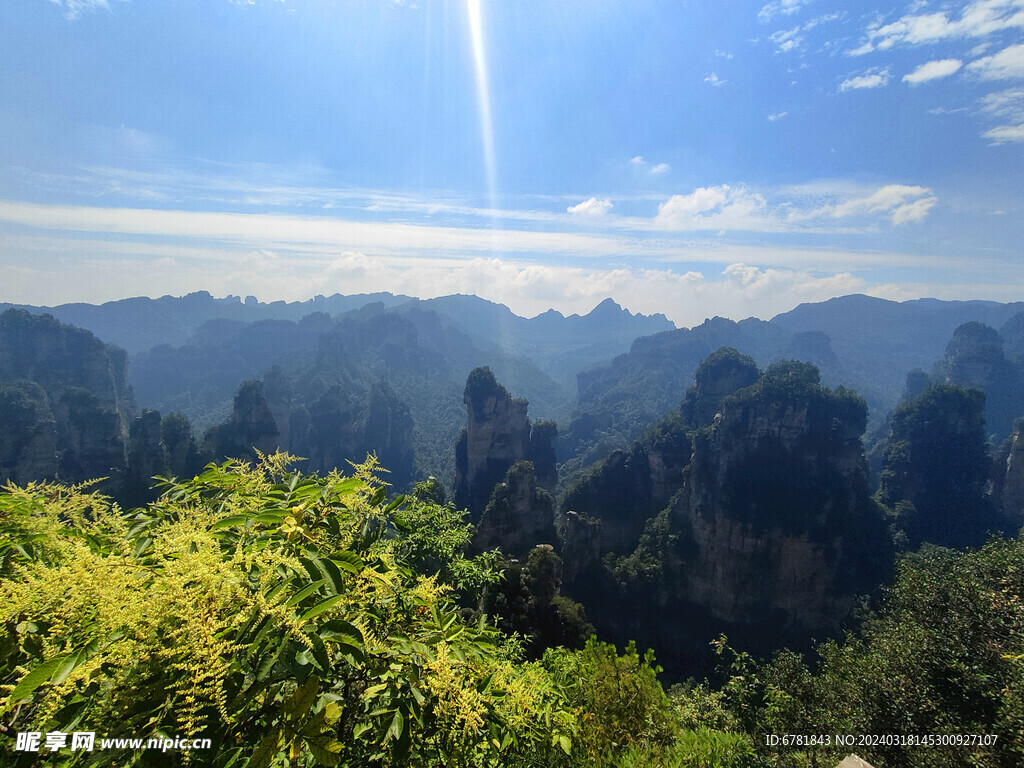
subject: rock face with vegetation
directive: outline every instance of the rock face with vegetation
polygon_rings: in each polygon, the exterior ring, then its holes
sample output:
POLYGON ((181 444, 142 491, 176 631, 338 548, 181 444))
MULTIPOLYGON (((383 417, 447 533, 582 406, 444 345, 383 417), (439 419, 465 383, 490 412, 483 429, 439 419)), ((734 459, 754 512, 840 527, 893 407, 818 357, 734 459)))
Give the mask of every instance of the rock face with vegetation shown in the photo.
POLYGON ((513 465, 507 472, 503 481, 496 485, 478 524, 473 544, 482 550, 500 548, 505 553, 514 557, 523 558, 536 544, 557 545, 552 498, 546 490, 539 486, 532 462, 520 461, 513 465))
POLYGON ((257 451, 266 454, 273 452, 278 442, 280 431, 266 398, 263 382, 254 380, 242 384, 235 396, 233 410, 230 420, 207 431, 204 439, 215 455, 241 459, 255 460, 257 451))
POLYGON ((154 409, 137 413, 131 390, 126 381, 126 356, 124 351, 101 342, 88 331, 59 323, 51 317, 32 315, 15 308, 0 317, 0 480, 21 483, 48 479, 74 483, 106 477, 99 486, 126 507, 144 504, 156 497, 152 478, 157 475, 190 476, 197 473, 209 458, 198 449, 188 421, 175 413, 163 418, 154 409))
POLYGON ((4 426, 0 447, 0 479, 22 481, 52 479, 76 482, 99 477, 116 477, 106 487, 111 490, 124 467, 134 404, 125 376, 126 358, 124 351, 103 343, 87 331, 61 324, 49 316, 34 316, 22 310, 11 309, 0 315, 0 405, 4 426))
POLYGON ((676 413, 664 419, 626 450, 617 450, 584 474, 567 492, 560 506, 561 514, 567 525, 563 533, 567 548, 575 553, 566 560, 572 582, 608 553, 628 554, 636 547, 647 520, 659 512, 681 485, 683 468, 689 463, 691 438, 686 425, 676 413))
POLYGON ((1012 432, 1015 419, 1024 414, 1024 368, 1010 360, 1005 355, 1003 338, 997 330, 978 322, 970 322, 957 327, 947 347, 943 360, 936 364, 933 376, 935 380, 963 387, 975 387, 985 394, 984 411, 987 435, 992 435, 996 443, 1004 439, 1012 432))
POLYGON ((56 421, 50 409, 46 392, 39 385, 29 381, 0 384, 0 423, 4 424, 0 432, 0 482, 10 481, 20 485, 34 480, 53 478, 57 477, 57 438, 56 421))
MULTIPOLYGON (((681 412, 684 420, 697 427, 710 425, 714 420, 725 398, 740 389, 754 384, 758 379, 760 374, 753 358, 741 354, 732 347, 723 347, 714 352, 697 367, 694 378, 694 384, 688 391, 683 401, 681 412)), ((812 334, 801 334, 807 336, 812 334)))
POLYGON ((684 471, 681 489, 663 511, 650 521, 634 554, 609 564, 603 580, 590 573, 589 588, 577 593, 597 626, 653 645, 668 665, 684 669, 698 663, 716 626, 747 647, 765 651, 785 643, 806 644, 811 636, 834 634, 859 595, 872 591, 884 580, 891 557, 888 532, 878 506, 870 499, 860 438, 866 425, 865 403, 850 391, 824 389, 815 366, 790 361, 771 366, 758 382, 724 399, 714 425, 695 434, 689 467, 684 471), (613 579, 620 591, 618 603, 586 592, 610 590, 613 579))
POLYGON ((954 547, 981 545, 989 533, 1001 528, 993 503, 986 494, 991 464, 985 439, 984 393, 940 383, 899 407, 893 414, 890 436, 883 463, 879 499, 893 512, 909 546, 915 548, 924 542, 954 547))
POLYGON ((404 488, 413 480, 412 418, 407 407, 384 381, 372 384, 367 392, 335 386, 329 388, 309 404, 296 403, 288 415, 289 449, 309 460, 307 464, 311 471, 328 472, 335 467, 345 466, 348 461, 358 461, 371 452, 394 469, 389 481, 397 487, 404 488))
POLYGON ((1024 312, 1020 312, 1009 319, 1000 327, 1000 334, 1004 340, 1006 356, 1019 363, 1024 362, 1024 312))
POLYGON ((725 397, 755 382, 760 375, 753 359, 726 346, 713 353, 697 366, 694 385, 687 392, 680 411, 670 413, 627 449, 615 451, 577 479, 565 494, 560 508, 565 525, 563 533, 571 557, 567 557, 568 581, 574 582, 596 569, 601 558, 611 553, 627 555, 636 548, 647 521, 663 509, 682 484, 683 470, 690 462, 692 429, 712 423, 725 397))
POLYGON ((389 483, 402 489, 409 486, 413 478, 412 418, 407 407, 384 382, 373 383, 366 392, 355 384, 345 387, 338 385, 325 386, 318 395, 304 400, 294 394, 292 383, 279 369, 273 369, 260 381, 245 382, 237 392, 230 421, 207 430, 204 440, 206 451, 210 456, 255 459, 257 452, 265 454, 278 450, 289 450, 304 458, 303 469, 325 474, 333 470, 364 459, 371 453, 394 468, 389 474, 389 483))
POLYGON ((996 498, 1001 508, 1004 526, 1009 534, 1021 529, 1024 524, 1024 418, 1017 420, 1014 433, 1007 442, 1003 451, 997 454, 994 470, 996 498))
POLYGON ((600 569, 601 558, 613 553, 622 557, 633 552, 648 521, 660 512, 682 485, 684 468, 690 464, 694 429, 710 424, 718 413, 725 398, 740 389, 756 382, 760 375, 754 359, 723 346, 697 366, 694 381, 682 403, 681 411, 670 413, 627 450, 617 450, 582 476, 565 495, 561 507, 565 528, 563 532, 567 554, 568 581, 576 587, 600 569))
MULTIPOLYGON (((549 482, 557 479, 552 445, 555 434, 553 424, 538 425, 536 437, 527 414, 528 401, 514 398, 498 382, 488 367, 478 367, 469 374, 464 392, 464 399, 468 414, 467 425, 458 442, 456 452, 456 474, 455 505, 469 510, 473 519, 478 519, 488 502, 495 486, 518 461, 533 460, 536 479, 549 482)), ((554 490, 552 483, 547 490, 554 490)))

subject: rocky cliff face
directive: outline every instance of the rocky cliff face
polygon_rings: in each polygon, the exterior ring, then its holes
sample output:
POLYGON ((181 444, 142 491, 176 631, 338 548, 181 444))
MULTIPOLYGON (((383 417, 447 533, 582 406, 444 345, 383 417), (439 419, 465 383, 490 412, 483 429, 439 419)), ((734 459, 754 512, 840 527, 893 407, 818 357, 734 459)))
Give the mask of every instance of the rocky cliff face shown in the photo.
POLYGON ((171 476, 183 478, 196 476, 212 458, 201 451, 193 434, 191 423, 182 414, 170 413, 161 420, 161 438, 167 469, 171 476))
POLYGON ((0 474, 19 483, 50 478, 73 483, 100 477, 112 478, 102 489, 117 493, 123 478, 129 442, 128 427, 136 409, 126 382, 126 353, 103 343, 87 331, 61 324, 48 315, 34 316, 22 310, 9 310, 0 316, 0 409, 4 410, 4 436, 0 441, 0 474))
POLYGON ((127 354, 122 350, 104 343, 83 329, 61 324, 48 315, 34 316, 23 310, 7 310, 0 317, 0 381, 29 380, 41 386, 53 403, 69 389, 85 390, 94 395, 102 407, 118 415, 123 437, 127 437, 127 426, 135 409, 134 401, 126 381, 127 354))
POLYGON ((36 383, 23 381, 10 385, 0 385, 0 455, 0 484, 10 481, 21 486, 33 480, 54 479, 57 473, 56 421, 50 409, 45 391, 36 383))
POLYGON ((514 398, 497 381, 488 367, 473 369, 467 380, 464 395, 468 415, 467 426, 457 445, 455 505, 470 511, 472 519, 477 520, 489 501, 493 488, 518 461, 533 460, 537 479, 552 490, 557 477, 554 465, 554 424, 538 425, 536 436, 527 414, 528 401, 514 398))
POLYGON ((965 389, 947 384, 938 384, 930 387, 917 397, 904 403, 892 414, 890 432, 883 462, 879 498, 893 512, 909 546, 916 549, 923 541, 949 547, 979 546, 1000 526, 995 507, 985 488, 992 476, 992 464, 985 438, 986 428, 983 412, 985 397, 977 388, 965 389))
POLYGON ((759 372, 753 359, 730 348, 720 348, 697 367, 694 383, 683 400, 681 411, 665 417, 641 439, 625 450, 617 450, 585 475, 568 491, 560 507, 564 517, 573 512, 577 516, 564 532, 567 547, 585 552, 594 549, 592 562, 585 563, 567 555, 565 559, 569 583, 573 582, 577 575, 591 571, 600 558, 610 553, 626 556, 636 548, 647 521, 658 513, 682 486, 684 468, 690 463, 692 433, 695 427, 706 426, 713 421, 726 397, 757 381, 759 372), (596 543, 578 547, 572 540, 577 531, 596 543), (580 525, 582 519, 591 519, 596 525, 580 525))
POLYGON ((1020 312, 1009 319, 1000 327, 1000 334, 1004 339, 1006 355, 1019 363, 1024 362, 1024 312, 1020 312))
POLYGON ((231 419, 223 424, 210 428, 204 437, 204 441, 218 461, 225 457, 254 460, 257 452, 270 453, 276 449, 280 432, 266 398, 263 383, 253 379, 242 384, 235 396, 231 419))
POLYGON ((414 450, 412 440, 414 423, 408 406, 402 402, 384 381, 371 385, 363 434, 365 453, 373 452, 392 473, 388 481, 400 488, 411 482, 413 475, 414 450))
POLYGON ((389 471, 387 481, 399 489, 405 489, 413 479, 413 421, 408 408, 384 382, 376 382, 367 391, 355 386, 347 387, 333 386, 308 402, 294 401, 288 412, 287 430, 289 434, 288 442, 291 452, 307 458, 306 470, 322 473, 348 466, 348 461, 361 462, 372 452, 389 471))
POLYGON ((138 416, 126 378, 126 356, 122 350, 105 344, 86 330, 60 324, 47 315, 35 316, 20 310, 8 310, 0 319, 0 482, 10 480, 21 485, 34 480, 54 480, 71 483, 107 477, 98 487, 126 507, 141 505, 155 497, 152 478, 156 474, 191 475, 199 471, 207 459, 197 451, 188 421, 175 413, 162 420, 159 412, 147 410, 138 416))
POLYGON ((1014 419, 1024 414, 1024 368, 1005 357, 1004 340, 997 330, 977 322, 969 322, 958 327, 954 332, 945 352, 944 358, 936 364, 933 377, 938 381, 964 387, 976 387, 985 393, 984 412, 987 434, 995 435, 997 442, 1005 439, 1013 430, 1014 419))
POLYGON ((758 380, 760 373, 753 358, 742 354, 730 347, 719 348, 696 368, 694 384, 688 391, 683 401, 681 410, 683 418, 694 426, 706 426, 713 422, 725 398, 742 388, 752 385, 758 380))
POLYGON ((1024 421, 1018 421, 1017 427, 1011 439, 1008 454, 1005 465, 1005 473, 1001 489, 1001 505, 1006 527, 1010 532, 1017 530, 1024 524, 1024 421))
MULTIPOLYGON (((863 401, 847 392, 832 392, 820 386, 816 367, 788 361, 771 367, 757 383, 725 399, 711 429, 696 433, 680 490, 665 509, 649 522, 635 552, 596 581, 591 567, 589 588, 580 595, 596 625, 616 636, 634 636, 658 649, 668 665, 690 669, 717 633, 728 632, 730 641, 762 653, 785 643, 801 647, 811 638, 836 633, 858 595, 874 590, 886 576, 891 557, 890 539, 880 511, 869 497, 866 466, 860 441, 867 420, 863 401), (617 589, 618 600, 607 599, 617 589)), ((564 557, 586 543, 565 543, 564 557)))
POLYGON ((877 552, 886 550, 887 533, 878 510, 868 497, 867 475, 860 440, 866 421, 863 405, 854 398, 838 396, 818 386, 814 368, 803 364, 780 364, 771 368, 759 385, 726 401, 712 431, 695 439, 691 466, 682 490, 668 510, 669 528, 680 537, 669 549, 679 559, 665 573, 688 600, 707 609, 716 619, 735 624, 751 623, 772 612, 780 630, 787 634, 809 629, 834 631, 851 606, 853 595, 877 586, 882 574, 877 552))
POLYGON ((496 486, 478 524, 474 544, 479 549, 484 551, 500 547, 504 553, 523 559, 535 545, 558 545, 554 522, 553 502, 549 493, 538 485, 532 462, 522 461, 516 463, 507 473, 503 481, 496 486))
POLYGON ((306 393, 304 397, 295 394, 295 386, 280 369, 272 369, 263 380, 244 383, 236 393, 231 420, 209 429, 204 439, 207 451, 216 458, 231 457, 254 458, 256 449, 265 454, 280 449, 304 458, 303 471, 325 474, 337 468, 346 469, 349 461, 362 462, 372 452, 389 471, 387 481, 403 491, 413 480, 413 421, 408 408, 382 380, 365 390, 357 384, 323 386, 318 394, 306 393))
POLYGON ((145 410, 131 423, 128 457, 122 494, 122 500, 128 507, 141 506, 157 495, 151 490, 154 476, 167 474, 168 470, 167 454, 162 441, 162 421, 159 411, 145 410))
POLYGON ((572 583, 577 573, 583 572, 608 553, 627 554, 635 550, 647 521, 661 510, 682 484, 683 470, 690 460, 691 440, 689 429, 676 413, 664 419, 642 439, 635 442, 626 450, 617 450, 580 479, 565 495, 560 508, 567 527, 563 533, 566 544, 575 554, 565 556, 568 582, 572 583), (588 551, 593 562, 581 562, 579 556, 588 551), (574 539, 580 533, 590 542, 584 545, 574 539))

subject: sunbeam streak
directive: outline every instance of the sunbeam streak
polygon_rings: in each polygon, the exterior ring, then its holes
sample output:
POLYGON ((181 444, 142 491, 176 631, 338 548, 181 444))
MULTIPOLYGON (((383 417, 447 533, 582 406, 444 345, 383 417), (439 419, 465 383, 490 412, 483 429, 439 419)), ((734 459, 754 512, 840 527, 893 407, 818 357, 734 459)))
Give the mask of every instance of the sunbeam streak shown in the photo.
POLYGON ((480 0, 467 0, 467 12, 471 35, 479 107, 481 135, 483 145, 490 207, 494 210, 497 206, 496 160, 486 57, 484 46, 480 0))

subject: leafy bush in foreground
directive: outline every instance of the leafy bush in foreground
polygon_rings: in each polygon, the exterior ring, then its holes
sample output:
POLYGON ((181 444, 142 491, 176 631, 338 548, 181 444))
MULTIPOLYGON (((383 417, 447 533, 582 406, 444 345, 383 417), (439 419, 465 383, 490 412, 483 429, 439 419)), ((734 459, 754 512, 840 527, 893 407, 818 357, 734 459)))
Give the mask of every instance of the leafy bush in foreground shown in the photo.
POLYGON ((902 737, 976 735, 995 737, 995 742, 933 747, 884 742, 856 748, 859 754, 873 764, 894 768, 1012 767, 1024 764, 1024 541, 994 539, 978 550, 962 552, 929 547, 902 561, 896 580, 878 613, 842 643, 831 641, 817 645, 818 669, 812 672, 799 655, 784 650, 770 664, 758 665, 739 653, 721 693, 736 722, 752 736, 767 764, 784 766, 833 765, 852 750, 832 745, 811 748, 768 748, 765 737, 774 734, 883 735, 902 737))
MULTIPOLYGON (((192 758, 211 766, 326 765, 552 765, 570 751, 577 718, 541 666, 517 662, 515 650, 485 623, 463 624, 450 586, 435 575, 414 572, 403 563, 404 553, 423 560, 444 553, 464 582, 495 577, 482 565, 457 557, 447 541, 433 554, 402 516, 423 528, 446 509, 412 497, 385 504, 385 490, 372 459, 349 476, 303 477, 286 471, 287 456, 275 455, 254 468, 235 462, 209 467, 193 481, 168 483, 163 497, 145 509, 124 513, 88 489, 36 484, 24 489, 8 487, 0 499, 0 619, 4 632, 0 654, 3 724, 7 731, 96 731, 97 735, 151 737, 198 736, 212 739, 213 750, 192 758)), ((169 765, 187 760, 187 753, 123 752, 58 752, 45 764, 169 765)), ((41 756, 4 749, 28 766, 41 756)))

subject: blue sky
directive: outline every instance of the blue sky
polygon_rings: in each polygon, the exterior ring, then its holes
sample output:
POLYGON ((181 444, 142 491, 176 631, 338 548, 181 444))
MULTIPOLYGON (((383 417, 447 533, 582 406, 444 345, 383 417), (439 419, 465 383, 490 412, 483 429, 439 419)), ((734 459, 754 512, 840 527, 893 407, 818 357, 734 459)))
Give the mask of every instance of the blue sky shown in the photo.
POLYGON ((529 316, 549 308, 582 313, 609 295, 634 311, 662 312, 683 326, 713 315, 766 317, 800 303, 857 291, 892 298, 1024 299, 1024 0, 896 3, 785 0, 746 3, 450 0, 5 0, 0 12, 0 300, 50 304, 204 290, 271 300, 382 290, 429 296, 471 291, 529 316))

